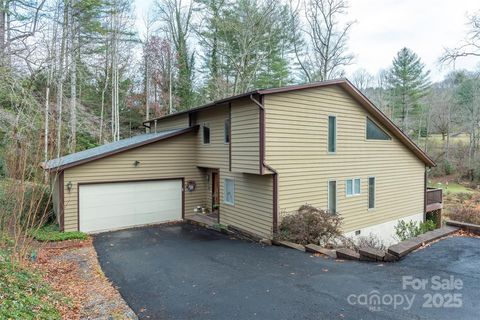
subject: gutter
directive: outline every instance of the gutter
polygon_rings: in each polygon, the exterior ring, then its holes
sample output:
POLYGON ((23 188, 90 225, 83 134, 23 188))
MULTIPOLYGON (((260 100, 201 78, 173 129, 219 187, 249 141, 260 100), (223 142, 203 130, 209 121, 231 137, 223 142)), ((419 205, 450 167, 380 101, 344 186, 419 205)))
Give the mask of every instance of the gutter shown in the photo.
POLYGON ((256 100, 252 94, 248 96, 250 100, 259 107, 259 128, 260 144, 259 148, 260 156, 260 174, 265 175, 264 168, 268 169, 269 171, 273 173, 273 218, 272 229, 274 236, 278 230, 278 173, 274 168, 267 164, 265 157, 265 107, 263 104, 263 95, 260 95, 260 101, 256 100))

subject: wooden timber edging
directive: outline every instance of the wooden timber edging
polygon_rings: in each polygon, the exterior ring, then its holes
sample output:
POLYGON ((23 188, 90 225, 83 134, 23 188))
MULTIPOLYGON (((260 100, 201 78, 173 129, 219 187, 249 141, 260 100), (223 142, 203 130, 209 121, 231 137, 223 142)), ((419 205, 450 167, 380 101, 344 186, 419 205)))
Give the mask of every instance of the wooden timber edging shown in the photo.
MULTIPOLYGON (((362 247, 357 252, 354 250, 346 248, 341 248, 334 250, 324 248, 314 244, 302 245, 287 241, 272 240, 272 244, 310 253, 318 253, 333 258, 348 260, 359 260, 369 262, 394 262, 399 260, 411 252, 426 244, 447 236, 459 230, 460 226, 456 225, 461 224, 466 228, 473 228, 480 234, 480 226, 476 225, 466 224, 453 221, 448 225, 438 229, 430 231, 418 236, 398 243, 391 246, 385 251, 369 247, 362 247), (455 227, 451 224, 456 224, 455 227)), ((474 232, 472 229, 465 229, 474 232)))
POLYGON ((480 235, 480 225, 479 225, 468 223, 458 221, 448 220, 445 222, 447 226, 451 226, 459 228, 468 232, 470 232, 480 235))

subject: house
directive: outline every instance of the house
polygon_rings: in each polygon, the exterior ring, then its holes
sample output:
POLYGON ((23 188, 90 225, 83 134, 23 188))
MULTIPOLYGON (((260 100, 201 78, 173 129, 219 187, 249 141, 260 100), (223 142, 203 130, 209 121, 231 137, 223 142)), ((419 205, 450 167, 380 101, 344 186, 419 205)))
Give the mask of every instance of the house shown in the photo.
POLYGON ((343 215, 345 234, 353 236, 375 234, 387 241, 391 241, 398 220, 424 221, 427 210, 426 169, 435 165, 434 161, 413 142, 347 80, 341 79, 317 83, 254 91, 213 102, 200 107, 150 120, 144 123, 150 133, 126 139, 49 161, 43 165, 53 175, 55 208, 62 229, 96 232, 175 220, 190 219, 201 216, 264 238, 271 238, 282 216, 297 209, 306 203, 343 215))

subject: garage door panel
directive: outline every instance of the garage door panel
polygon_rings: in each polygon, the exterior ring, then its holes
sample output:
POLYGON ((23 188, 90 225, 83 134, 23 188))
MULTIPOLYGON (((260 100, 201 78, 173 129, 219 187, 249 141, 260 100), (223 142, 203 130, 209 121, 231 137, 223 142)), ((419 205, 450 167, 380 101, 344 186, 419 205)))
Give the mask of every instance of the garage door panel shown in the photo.
POLYGON ((147 224, 158 223, 176 220, 181 220, 182 214, 182 185, 181 180, 166 180, 162 181, 128 182, 81 185, 79 190, 80 222, 80 230, 86 232, 96 232, 147 224))

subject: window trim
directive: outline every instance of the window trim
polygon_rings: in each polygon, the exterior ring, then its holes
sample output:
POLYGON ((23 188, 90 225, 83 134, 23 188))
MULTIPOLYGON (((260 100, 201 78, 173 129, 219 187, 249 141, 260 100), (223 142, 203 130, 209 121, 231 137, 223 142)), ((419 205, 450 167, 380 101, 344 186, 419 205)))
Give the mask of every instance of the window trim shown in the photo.
POLYGON ((230 118, 226 118, 224 121, 224 144, 228 144, 227 145, 231 143, 231 123, 230 118), (228 130, 227 132, 227 122, 229 123, 228 130), (228 142, 227 140, 226 142, 227 134, 229 139, 228 142))
POLYGON ((210 126, 206 123, 203 123, 202 128, 202 144, 205 145, 210 145, 211 141, 211 130, 210 126), (209 140, 207 144, 205 141, 205 128, 208 128, 209 132, 209 140))
POLYGON ((337 125, 338 127, 337 119, 337 115, 335 114, 329 114, 327 117, 327 150, 328 154, 336 154, 337 150, 337 125), (334 138, 334 151, 330 151, 330 144, 329 146, 330 141, 329 137, 330 127, 330 118, 334 118, 335 119, 334 138))
POLYGON ((363 180, 359 177, 355 177, 351 178, 345 179, 345 196, 348 197, 354 197, 359 196, 363 193, 361 191, 362 189, 361 184, 361 180, 363 180), (360 181, 360 189, 358 193, 355 193, 355 181, 358 180, 360 181), (352 194, 348 194, 348 190, 347 187, 348 181, 351 181, 352 183, 352 194))
POLYGON ((336 196, 335 201, 335 207, 336 211, 331 214, 338 214, 338 180, 336 179, 328 179, 327 182, 327 211, 330 212, 330 198, 329 200, 330 192, 330 182, 335 182, 335 186, 336 192, 335 191, 336 196))
POLYGON ((377 194, 376 189, 377 189, 376 176, 369 176, 367 182, 367 187, 368 191, 367 198, 367 205, 368 211, 372 211, 376 209, 377 198, 376 195, 377 194), (374 207, 370 208, 370 179, 373 178, 374 180, 374 188, 373 192, 374 192, 373 206, 374 207))
POLYGON ((379 125, 375 120, 368 116, 366 116, 365 122, 365 126, 364 137, 365 141, 370 142, 389 142, 393 140, 392 136, 379 125), (389 139, 368 139, 367 136, 368 120, 372 121, 377 127, 389 137, 389 139))
POLYGON ((235 206, 235 178, 231 177, 225 177, 223 178, 224 182, 223 199, 223 203, 231 206, 235 206), (232 202, 228 202, 226 199, 226 181, 229 180, 232 182, 233 190, 232 194, 233 196, 233 200, 232 202))

